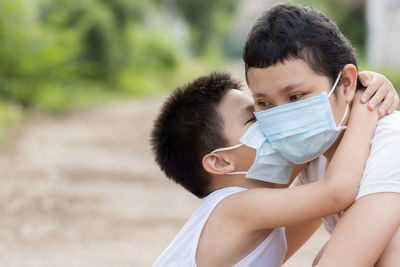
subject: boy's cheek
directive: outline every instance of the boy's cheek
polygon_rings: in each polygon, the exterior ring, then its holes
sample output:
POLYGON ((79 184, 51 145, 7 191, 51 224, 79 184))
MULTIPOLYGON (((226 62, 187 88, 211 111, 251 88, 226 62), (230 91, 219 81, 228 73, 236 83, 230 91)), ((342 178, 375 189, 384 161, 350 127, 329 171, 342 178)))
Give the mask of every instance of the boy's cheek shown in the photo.
POLYGON ((243 145, 243 146, 238 149, 237 169, 240 170, 247 171, 252 165, 255 159, 256 155, 256 150, 254 149, 243 145))

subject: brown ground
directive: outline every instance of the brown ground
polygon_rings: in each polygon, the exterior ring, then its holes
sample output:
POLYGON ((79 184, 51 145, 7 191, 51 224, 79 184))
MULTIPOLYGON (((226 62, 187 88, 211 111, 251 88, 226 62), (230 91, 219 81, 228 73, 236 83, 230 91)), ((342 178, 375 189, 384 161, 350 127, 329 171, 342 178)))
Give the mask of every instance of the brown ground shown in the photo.
MULTIPOLYGON (((150 266, 172 239, 199 204, 198 200, 165 178, 154 163, 149 147, 149 134, 153 119, 161 103, 161 98, 155 98, 114 104, 89 110, 82 110, 66 116, 52 117, 41 115, 32 116, 24 125, 15 130, 7 143, 0 153, 0 211, 2 215, 0 219, 0 252, 1 266, 22 267, 93 266, 97 267, 114 266, 150 266)), ((327 234, 322 230, 295 256, 284 266, 309 266, 314 254, 327 238, 327 234)))

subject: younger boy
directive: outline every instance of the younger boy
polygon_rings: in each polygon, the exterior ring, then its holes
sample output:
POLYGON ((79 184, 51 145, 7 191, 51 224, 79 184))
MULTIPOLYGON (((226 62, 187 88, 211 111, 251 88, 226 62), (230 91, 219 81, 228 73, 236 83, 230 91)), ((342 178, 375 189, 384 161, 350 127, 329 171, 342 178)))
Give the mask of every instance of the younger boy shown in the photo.
MULTIPOLYGON (((322 154, 330 160, 334 154, 343 134, 339 132, 347 122, 346 108, 354 104, 353 97, 355 93, 357 81, 357 64, 352 46, 339 30, 335 23, 320 12, 311 8, 287 4, 281 4, 267 11, 256 23, 250 33, 244 49, 243 57, 246 65, 246 77, 254 99, 256 110, 263 110, 257 118, 273 147, 285 157, 296 163, 311 161, 322 154), (324 111, 320 99, 330 102, 336 123, 327 130, 314 121, 314 116, 324 111), (340 81, 334 92, 330 89, 336 80, 340 81), (314 109, 314 112, 301 112, 305 110, 314 109)), ((389 243, 400 224, 400 167, 398 163, 400 147, 400 113, 388 104, 383 105, 392 114, 380 120, 372 142, 371 153, 368 160, 355 204, 346 211, 336 226, 337 218, 329 217, 325 220, 331 230, 335 229, 320 262, 321 266, 373 266, 389 243)), ((399 266, 398 250, 394 253, 384 253, 385 266, 399 266)), ((317 175, 314 179, 320 179, 323 175, 317 175)))
POLYGON ((258 126, 254 121, 252 99, 240 90, 240 85, 228 75, 215 73, 198 79, 182 88, 176 89, 165 103, 156 121, 152 134, 152 143, 157 163, 168 177, 181 185, 198 197, 204 198, 201 205, 175 239, 159 258, 153 266, 280 266, 298 247, 296 240, 310 234, 302 231, 305 222, 315 223, 319 217, 337 212, 351 204, 357 192, 358 186, 369 151, 369 146, 378 118, 378 113, 368 111, 366 107, 356 101, 353 105, 347 128, 326 172, 325 179, 307 185, 285 188, 290 181, 285 177, 272 177, 286 180, 284 185, 247 178, 242 173, 260 166, 267 177, 271 173, 269 166, 277 166, 278 160, 284 169, 293 167, 269 147, 266 139, 257 145, 251 142, 254 138, 247 139, 258 126), (266 161, 258 161, 261 153, 266 161), (270 149, 266 155, 261 149, 270 149), (247 146, 237 145, 244 141, 247 146), (289 235, 296 233, 295 240, 289 235), (289 225, 285 234, 284 225, 289 225))

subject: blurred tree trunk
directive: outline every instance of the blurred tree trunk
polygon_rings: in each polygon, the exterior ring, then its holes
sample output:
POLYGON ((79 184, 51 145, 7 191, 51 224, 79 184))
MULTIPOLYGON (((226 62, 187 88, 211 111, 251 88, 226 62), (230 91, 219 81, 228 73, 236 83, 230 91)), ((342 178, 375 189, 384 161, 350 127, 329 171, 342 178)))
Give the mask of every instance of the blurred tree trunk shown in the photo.
POLYGON ((377 67, 391 67, 400 71, 400 55, 399 51, 400 35, 400 1, 396 0, 367 0, 367 7, 368 37, 368 59, 370 64, 377 67))

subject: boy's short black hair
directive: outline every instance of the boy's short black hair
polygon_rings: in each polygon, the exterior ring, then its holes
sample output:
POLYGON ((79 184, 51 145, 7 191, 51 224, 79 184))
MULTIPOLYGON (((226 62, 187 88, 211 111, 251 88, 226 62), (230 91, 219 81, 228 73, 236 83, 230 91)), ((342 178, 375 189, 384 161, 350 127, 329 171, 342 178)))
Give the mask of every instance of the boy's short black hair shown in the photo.
POLYGON ((227 142, 223 133, 223 121, 217 110, 217 107, 229 89, 241 89, 241 84, 226 73, 212 73, 208 75, 200 77, 192 82, 185 85, 174 90, 165 102, 155 122, 151 137, 152 148, 156 161, 167 177, 180 184, 189 191, 195 195, 201 198, 205 196, 209 193, 209 179, 210 175, 205 171, 202 164, 202 160, 205 155, 217 148, 226 146, 227 142))
POLYGON ((316 9, 292 4, 279 4, 266 11, 257 21, 251 30, 247 39, 243 52, 243 59, 245 63, 246 75, 246 79, 248 69, 252 67, 259 68, 266 68, 279 62, 292 58, 297 58, 302 59, 315 71, 328 77, 332 83, 346 64, 353 64, 357 66, 355 51, 352 45, 341 32, 335 22, 316 9))

